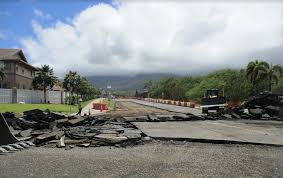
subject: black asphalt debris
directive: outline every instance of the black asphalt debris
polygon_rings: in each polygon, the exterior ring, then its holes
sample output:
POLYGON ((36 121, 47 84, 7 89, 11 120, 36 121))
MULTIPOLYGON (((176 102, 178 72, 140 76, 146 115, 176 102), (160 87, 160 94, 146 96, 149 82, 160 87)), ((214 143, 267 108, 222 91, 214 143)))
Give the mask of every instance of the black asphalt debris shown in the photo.
POLYGON ((123 118, 112 118, 107 115, 93 116, 63 115, 64 114, 34 109, 36 110, 25 111, 23 116, 21 118, 17 118, 14 114, 10 112, 4 113, 4 116, 8 124, 16 135, 18 137, 24 138, 29 137, 37 146, 48 145, 53 145, 59 148, 66 148, 67 151, 74 146, 86 147, 93 146, 117 146, 121 147, 129 145, 134 145, 141 142, 142 132, 138 130, 129 122, 122 122, 123 118))
POLYGON ((229 108, 219 112, 215 113, 209 113, 208 115, 204 116, 206 120, 214 120, 223 119, 227 120, 234 119, 246 119, 267 120, 272 120, 283 121, 283 95, 274 94, 270 93, 261 93, 261 94, 255 97, 250 98, 248 101, 244 102, 241 106, 233 108, 229 108))

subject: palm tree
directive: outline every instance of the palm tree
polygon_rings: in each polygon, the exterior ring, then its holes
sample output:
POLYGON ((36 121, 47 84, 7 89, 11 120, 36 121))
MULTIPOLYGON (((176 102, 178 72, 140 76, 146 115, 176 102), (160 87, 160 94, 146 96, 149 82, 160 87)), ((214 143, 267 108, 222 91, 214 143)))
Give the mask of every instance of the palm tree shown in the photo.
POLYGON ((70 92, 70 97, 69 104, 71 104, 71 101, 73 97, 73 93, 77 91, 79 84, 81 80, 80 78, 82 78, 76 73, 78 72, 68 71, 70 72, 66 74, 63 82, 63 86, 66 90, 70 92))
POLYGON ((57 78, 54 75, 53 69, 48 65, 44 65, 39 68, 37 73, 33 80, 32 84, 34 89, 40 89, 44 91, 44 103, 46 103, 46 91, 50 89, 54 86, 55 83, 57 78))
POLYGON ((264 61, 254 60, 256 61, 253 61, 249 62, 249 63, 246 69, 246 76, 248 80, 252 83, 252 87, 253 93, 254 94, 255 87, 258 83, 260 79, 260 75, 262 71, 265 71, 268 65, 268 63, 264 61))
POLYGON ((260 78, 264 80, 267 80, 268 84, 268 90, 271 91, 272 89, 272 85, 273 83, 277 84, 279 80, 279 79, 283 74, 283 67, 282 69, 281 65, 277 65, 267 64, 265 68, 264 67, 264 71, 263 69, 260 74, 260 78))

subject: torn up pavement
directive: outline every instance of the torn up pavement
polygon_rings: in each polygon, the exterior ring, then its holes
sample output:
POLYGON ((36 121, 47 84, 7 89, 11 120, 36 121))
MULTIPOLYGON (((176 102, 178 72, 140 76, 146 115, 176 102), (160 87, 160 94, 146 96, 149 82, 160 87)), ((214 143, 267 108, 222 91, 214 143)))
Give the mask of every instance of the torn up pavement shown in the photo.
POLYGON ((262 120, 270 120, 283 121, 283 96, 281 95, 274 94, 268 93, 263 93, 258 96, 250 98, 248 101, 244 102, 241 106, 233 108, 229 108, 217 113, 211 113, 206 116, 205 117, 206 120, 216 120, 223 119, 221 120, 240 119, 262 120))
POLYGON ((12 113, 5 113, 3 114, 12 132, 16 137, 32 141, 38 146, 46 145, 69 148, 75 146, 80 146, 84 147, 93 146, 95 147, 100 146, 122 146, 138 144, 142 139, 142 132, 134 127, 131 123, 117 122, 118 119, 112 118, 108 115, 96 116, 68 116, 63 114, 52 112, 47 112, 36 109, 36 110, 25 111, 22 117, 18 118, 12 113))

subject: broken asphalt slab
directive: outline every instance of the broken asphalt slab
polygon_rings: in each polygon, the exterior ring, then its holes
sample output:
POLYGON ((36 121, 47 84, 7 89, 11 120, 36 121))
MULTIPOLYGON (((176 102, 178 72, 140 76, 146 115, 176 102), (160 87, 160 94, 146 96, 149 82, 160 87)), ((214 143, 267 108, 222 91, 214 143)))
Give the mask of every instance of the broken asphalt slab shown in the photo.
POLYGON ((132 124, 142 131, 146 135, 156 139, 181 140, 196 141, 200 142, 223 143, 238 143, 255 144, 276 145, 283 146, 283 123, 276 121, 256 121, 248 120, 230 121, 222 120, 220 121, 193 121, 171 122, 133 122, 132 124))

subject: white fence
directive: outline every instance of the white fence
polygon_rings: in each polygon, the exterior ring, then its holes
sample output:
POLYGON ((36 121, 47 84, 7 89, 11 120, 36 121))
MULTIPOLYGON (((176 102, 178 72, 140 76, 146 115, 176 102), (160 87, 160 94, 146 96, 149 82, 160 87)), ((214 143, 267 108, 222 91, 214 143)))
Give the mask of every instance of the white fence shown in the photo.
MULTIPOLYGON (((44 92, 39 90, 34 90, 14 89, 0 89, 0 103, 17 103, 21 102, 28 103, 44 103, 44 92)), ((47 91, 46 94, 46 101, 52 103, 56 104, 60 104, 64 103, 66 98, 68 95, 68 93, 59 91, 47 91)))
POLYGON ((0 103, 12 103, 13 100, 12 95, 12 89, 0 89, 0 103))

